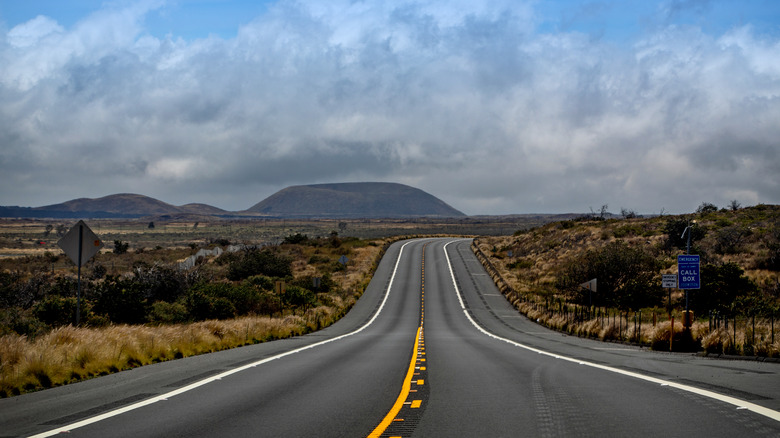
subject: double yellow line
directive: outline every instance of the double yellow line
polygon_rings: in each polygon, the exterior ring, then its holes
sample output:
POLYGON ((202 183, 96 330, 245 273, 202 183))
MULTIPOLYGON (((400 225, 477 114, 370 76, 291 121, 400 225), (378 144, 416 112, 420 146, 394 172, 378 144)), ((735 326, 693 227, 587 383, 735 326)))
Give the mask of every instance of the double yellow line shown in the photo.
MULTIPOLYGON (((425 258, 425 249, 428 243, 424 243, 422 253, 422 258, 421 305, 421 310, 420 325, 417 330, 414 344, 412 357, 398 397, 393 406, 378 426, 367 436, 370 438, 379 438, 385 431, 395 420, 406 402, 411 390, 412 380, 418 367, 418 355, 420 355, 420 344, 423 337, 423 326, 424 320, 425 276, 424 272, 425 258)), ((411 404, 411 408, 420 408, 421 400, 414 400, 411 404)), ((426 361, 423 357, 419 361, 426 361)), ((423 382, 418 380, 417 385, 423 382)))
POLYGON ((390 426, 402 408, 410 392, 412 379, 414 375, 417 362, 417 354, 420 338, 422 331, 422 327, 419 327, 417 331, 412 359, 402 386, 401 391, 395 403, 384 419, 382 421, 368 437, 373 438, 380 437, 383 432, 390 426))

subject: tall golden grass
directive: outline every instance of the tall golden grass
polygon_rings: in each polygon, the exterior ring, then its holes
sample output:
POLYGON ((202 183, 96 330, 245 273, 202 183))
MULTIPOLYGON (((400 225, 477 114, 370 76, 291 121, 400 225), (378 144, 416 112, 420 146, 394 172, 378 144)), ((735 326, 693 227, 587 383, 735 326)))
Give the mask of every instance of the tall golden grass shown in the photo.
POLYGON ((135 325, 115 325, 99 328, 79 328, 71 326, 60 327, 32 341, 23 336, 13 334, 0 337, 0 396, 16 395, 28 391, 56 386, 153 363, 299 335, 332 323, 336 313, 331 307, 319 307, 308 311, 303 315, 294 315, 278 318, 250 316, 227 320, 212 320, 182 325, 153 326, 135 325))
MULTIPOLYGON (((367 284, 386 248, 395 240, 391 239, 353 251, 353 261, 343 274, 334 279, 346 296, 331 294, 321 300, 328 304, 309 309, 299 314, 277 317, 247 316, 229 320, 211 320, 187 324, 151 326, 147 325, 111 325, 106 327, 90 328, 67 326, 57 328, 34 339, 14 334, 0 336, 0 398, 65 384, 153 363, 300 335, 331 325, 349 310, 367 284)), ((309 272, 305 266, 299 266, 297 274, 309 272)))

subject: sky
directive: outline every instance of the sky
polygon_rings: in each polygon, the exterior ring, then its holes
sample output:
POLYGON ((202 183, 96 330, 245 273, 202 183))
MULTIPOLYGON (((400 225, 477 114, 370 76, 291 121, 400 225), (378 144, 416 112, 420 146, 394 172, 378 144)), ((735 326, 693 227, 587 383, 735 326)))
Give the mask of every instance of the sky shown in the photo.
POLYGON ((724 208, 734 199, 744 206, 780 203, 780 2, 773 0, 680 0, 526 1, 518 0, 326 1, 150 0, 128 1, 58 0, 0 1, 0 205, 40 206, 119 193, 143 194, 176 205, 198 202, 233 211, 244 210, 288 185, 370 181, 398 182, 422 189, 469 215, 587 212, 606 206, 613 213, 628 210, 643 214, 692 212, 705 201, 724 208))

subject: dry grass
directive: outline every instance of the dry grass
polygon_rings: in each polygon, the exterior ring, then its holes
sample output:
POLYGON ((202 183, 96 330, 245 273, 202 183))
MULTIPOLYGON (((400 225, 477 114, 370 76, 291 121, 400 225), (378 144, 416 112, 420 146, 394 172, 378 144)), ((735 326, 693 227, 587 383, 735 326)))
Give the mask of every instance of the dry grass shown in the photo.
POLYGON ((316 309, 304 316, 289 316, 284 318, 246 317, 223 321, 210 320, 191 324, 152 327, 148 326, 115 325, 103 328, 78 328, 71 326, 57 328, 31 342, 23 336, 9 335, 0 337, 0 395, 8 396, 27 391, 61 385, 83 379, 162 361, 216 351, 300 334, 308 330, 313 318, 321 316, 316 309))
MULTIPOLYGON (((634 333, 633 315, 629 317, 628 329, 625 320, 615 324, 612 319, 577 322, 545 309, 545 302, 561 299, 555 286, 556 277, 563 267, 589 250, 600 248, 618 239, 630 245, 643 247, 658 254, 664 267, 659 274, 674 273, 676 253, 663 250, 666 236, 662 230, 668 217, 588 222, 557 222, 511 236, 486 236, 475 240, 475 252, 484 256, 483 262, 497 285, 519 311, 543 325, 573 334, 605 340, 639 343, 663 349, 669 349, 670 324, 665 312, 653 323, 649 312, 645 311, 640 330, 634 333)), ((778 272, 761 268, 761 261, 766 255, 764 236, 756 232, 743 245, 743 250, 735 254, 718 254, 712 249, 719 225, 726 218, 733 222, 745 223, 756 229, 775 230, 778 222, 778 208, 773 207, 763 210, 720 213, 698 218, 700 225, 709 230, 707 238, 699 244, 708 252, 711 263, 736 262, 745 270, 745 275, 761 287, 771 287, 779 282, 778 272)), ((723 329, 710 331, 707 319, 696 321, 691 331, 694 341, 699 342, 704 350, 713 353, 739 354, 780 357, 780 334, 776 327, 773 340, 770 320, 757 320, 754 333, 752 323, 740 318, 738 322, 736 336, 733 332, 733 319, 729 324, 731 332, 727 336, 723 329)), ((676 318, 674 343, 682 341, 682 326, 679 314, 676 318)), ((681 292, 677 291, 672 297, 679 300, 681 292)))
MULTIPOLYGON (((277 317, 248 316, 229 320, 211 320, 188 324, 155 326, 139 325, 115 325, 99 328, 78 328, 71 326, 57 328, 33 340, 14 334, 0 337, 0 398, 65 384, 152 363, 211 352, 303 334, 328 326, 340 318, 355 302, 367 284, 389 240, 350 250, 350 261, 345 270, 334 275, 333 279, 345 294, 323 294, 322 301, 328 304, 307 310, 302 314, 277 317)), ((316 271, 304 263, 296 263, 294 275, 310 275, 316 271)))

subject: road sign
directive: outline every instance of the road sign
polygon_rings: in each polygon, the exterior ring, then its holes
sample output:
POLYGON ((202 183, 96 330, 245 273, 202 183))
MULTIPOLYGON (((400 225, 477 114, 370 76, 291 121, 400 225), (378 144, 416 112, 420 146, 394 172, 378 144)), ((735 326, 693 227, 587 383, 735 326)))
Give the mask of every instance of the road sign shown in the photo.
POLYGON ((90 228, 84 222, 80 220, 58 241, 58 245, 78 267, 82 266, 102 248, 103 244, 90 228))
POLYGON ((81 267, 101 249, 103 245, 100 240, 84 222, 80 220, 58 241, 58 245, 78 267, 77 282, 77 293, 76 326, 80 326, 81 288, 81 267))
POLYGON ((673 274, 663 274, 662 277, 662 287, 665 288, 676 288, 677 286, 677 275, 673 274))
POLYGON ((348 258, 344 255, 342 255, 338 260, 339 263, 343 265, 346 265, 348 262, 348 258))
POLYGON ((580 288, 581 287, 588 290, 593 292, 597 291, 597 279, 593 278, 595 279, 590 280, 587 282, 580 284, 580 288))
POLYGON ((678 287, 681 289, 700 289, 700 260, 699 255, 678 255, 678 287))

